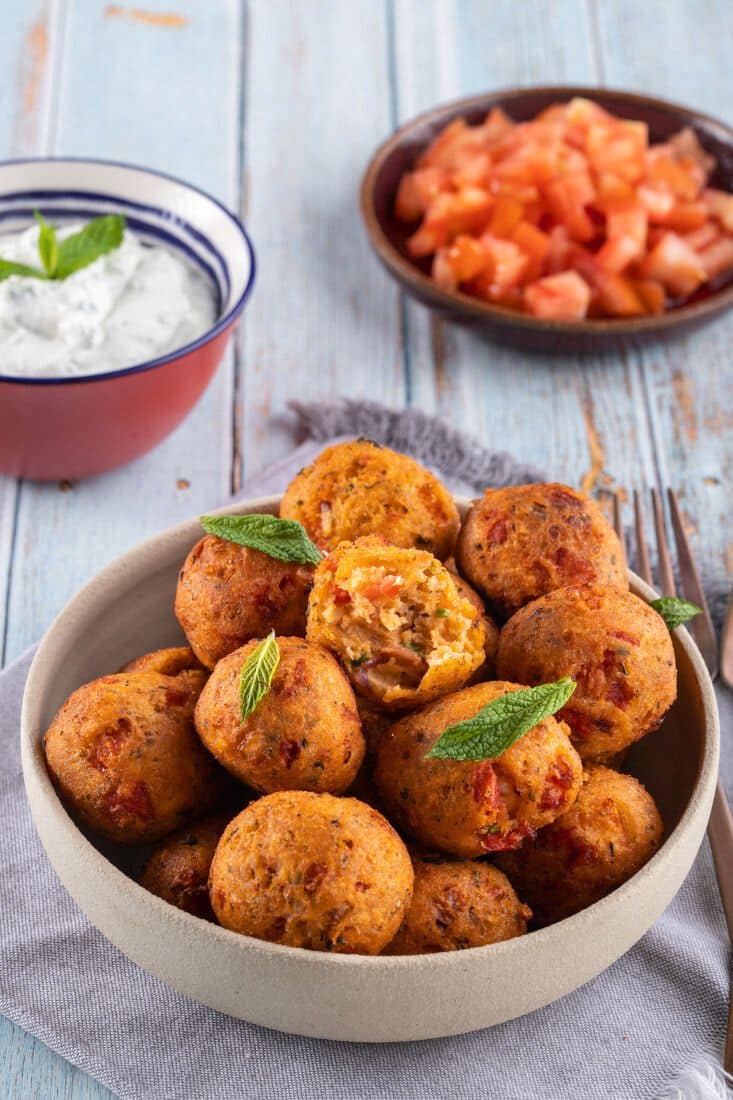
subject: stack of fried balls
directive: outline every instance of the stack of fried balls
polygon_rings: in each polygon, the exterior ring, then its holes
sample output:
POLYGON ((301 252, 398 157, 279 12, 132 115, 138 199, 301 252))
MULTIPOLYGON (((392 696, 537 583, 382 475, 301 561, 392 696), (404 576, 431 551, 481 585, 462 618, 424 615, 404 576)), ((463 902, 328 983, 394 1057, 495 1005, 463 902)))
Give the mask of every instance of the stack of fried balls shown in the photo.
POLYGON ((282 558, 209 532, 192 548, 180 571, 174 610, 189 645, 149 653, 73 692, 44 736, 47 767, 61 799, 83 827, 109 842, 150 846, 140 884, 172 905, 244 935, 321 952, 401 955, 492 945, 571 916, 622 884, 648 861, 662 842, 663 823, 650 793, 622 768, 627 747, 658 727, 676 695, 676 668, 670 633, 658 612, 630 592, 621 545, 598 504, 563 484, 536 484, 487 490, 462 519, 449 492, 433 475, 410 458, 362 439, 328 448, 292 481, 281 500, 280 518, 298 523, 319 552, 317 565, 282 558), (497 698, 567 677, 576 685, 566 705, 525 732, 501 753, 481 760, 428 756, 446 729, 472 719, 497 698), (270 635, 280 658, 266 691, 243 718, 242 673, 270 635))

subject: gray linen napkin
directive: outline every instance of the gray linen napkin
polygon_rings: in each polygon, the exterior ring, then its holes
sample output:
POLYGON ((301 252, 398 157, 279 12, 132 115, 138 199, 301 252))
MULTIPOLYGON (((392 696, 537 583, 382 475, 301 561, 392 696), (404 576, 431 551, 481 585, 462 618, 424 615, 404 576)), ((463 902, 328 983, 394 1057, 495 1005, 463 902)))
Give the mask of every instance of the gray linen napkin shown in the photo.
MULTIPOLYGON (((416 1044, 374 1045, 341 1044, 282 1035, 219 1014, 180 995, 130 962, 93 928, 60 885, 36 837, 23 792, 18 743, 19 714, 22 691, 32 654, 27 653, 0 675, 0 790, 2 797, 0 904, 0 1011, 124 1098, 137 1100, 365 1100, 386 1096, 414 1100, 608 1100, 699 1100, 725 1096, 725 1086, 716 1068, 723 1042, 728 983, 728 943, 707 842, 682 889, 666 913, 640 943, 603 974, 567 998, 519 1020, 465 1036, 416 1044)), ((317 435, 361 432, 410 450, 427 463, 441 466, 454 486, 527 480, 537 473, 516 466, 508 456, 489 456, 446 427, 421 416, 403 416, 359 405, 350 420, 344 408, 297 410, 301 426, 317 435), (439 462, 431 448, 431 435, 440 439, 439 462)), ((247 496, 277 491, 319 447, 311 442, 243 487, 247 496)), ((724 731, 733 719, 733 697, 719 692, 724 731)))

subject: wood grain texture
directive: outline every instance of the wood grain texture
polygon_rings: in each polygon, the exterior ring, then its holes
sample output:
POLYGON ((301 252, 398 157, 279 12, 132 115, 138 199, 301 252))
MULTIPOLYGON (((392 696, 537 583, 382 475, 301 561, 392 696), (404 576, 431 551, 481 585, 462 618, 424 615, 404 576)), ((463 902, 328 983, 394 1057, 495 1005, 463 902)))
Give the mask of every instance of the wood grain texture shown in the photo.
MULTIPOLYGON (((730 11, 717 0, 667 0, 663 8, 626 0, 408 0, 144 0, 130 5, 97 0, 17 0, 3 8, 0 71, 9 75, 0 98, 0 152, 7 155, 52 151, 128 159, 177 173, 214 192, 245 216, 258 253, 259 279, 237 342, 198 408, 167 442, 130 467, 66 490, 0 479, 0 629, 6 661, 36 639, 65 600, 104 563, 148 534, 225 498, 230 486, 291 446, 289 431, 278 421, 289 399, 365 395, 399 406, 408 401, 439 413, 494 447, 508 449, 560 479, 592 487, 601 498, 610 489, 670 484, 680 489, 696 553, 712 567, 714 588, 722 592, 733 571, 733 523, 727 498, 733 461, 733 387, 728 363, 733 317, 681 341, 607 358, 546 358, 500 349, 403 301, 370 253, 356 213, 358 179, 373 148, 400 121, 440 101, 494 87, 545 82, 603 83, 666 95, 728 118, 733 117, 730 11)), ((0 1020, 0 1093, 12 1100, 107 1097, 104 1090, 9 1022, 0 1020)))

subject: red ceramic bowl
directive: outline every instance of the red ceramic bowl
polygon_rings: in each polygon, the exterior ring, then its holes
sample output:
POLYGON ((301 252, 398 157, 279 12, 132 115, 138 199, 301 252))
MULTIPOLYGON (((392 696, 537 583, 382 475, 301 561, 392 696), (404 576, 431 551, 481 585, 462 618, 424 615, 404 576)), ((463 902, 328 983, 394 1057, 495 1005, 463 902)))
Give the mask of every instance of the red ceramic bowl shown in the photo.
POLYGON ((684 127, 693 127, 703 147, 715 157, 717 164, 711 185, 733 191, 733 128, 695 110, 649 96, 601 88, 554 86, 504 89, 441 105, 405 123, 375 151, 361 184, 361 209, 370 242, 381 263, 407 294, 449 320, 473 327, 494 341, 527 350, 556 353, 617 351, 626 345, 678 335, 704 323, 733 305, 733 284, 729 275, 716 287, 705 288, 690 301, 661 315, 627 319, 597 319, 575 323, 547 321, 485 302, 461 292, 444 291, 430 278, 430 262, 415 263, 408 255, 405 242, 410 231, 393 217, 394 198, 400 178, 441 130, 455 118, 464 117, 471 124, 483 119, 491 107, 501 107, 514 121, 526 121, 551 104, 584 95, 619 116, 646 121, 652 142, 663 141, 684 127))
POLYGON ((37 208, 55 222, 114 213, 124 214, 128 225, 140 235, 173 246, 201 268, 216 287, 219 303, 217 322, 197 340, 160 358, 109 373, 48 379, 15 378, 0 371, 0 473, 41 480, 79 479, 120 466, 150 450, 174 429, 198 401, 221 360, 227 342, 251 291, 255 272, 254 250, 242 224, 214 198, 179 180, 146 169, 109 162, 71 159, 11 161, 0 164, 0 225, 5 233, 29 225, 37 208))

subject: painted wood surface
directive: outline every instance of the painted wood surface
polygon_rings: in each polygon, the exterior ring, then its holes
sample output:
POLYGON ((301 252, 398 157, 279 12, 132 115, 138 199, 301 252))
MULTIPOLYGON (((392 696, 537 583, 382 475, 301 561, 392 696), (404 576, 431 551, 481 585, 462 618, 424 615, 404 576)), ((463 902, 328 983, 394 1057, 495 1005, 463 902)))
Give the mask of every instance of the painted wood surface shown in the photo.
MULTIPOLYGON (((91 0, 6 0, 0 50, 0 157, 69 152, 129 160, 172 171, 213 192, 245 217, 258 251, 259 280, 236 341, 199 407, 163 445, 124 470, 69 487, 0 480, 0 659, 10 661, 37 638, 69 596, 107 561, 153 532, 220 501, 247 475, 291 446, 289 431, 278 421, 289 397, 369 396, 398 406, 409 402, 440 413, 484 441, 534 462, 556 478, 593 487, 602 497, 609 489, 671 484, 680 489, 696 551, 706 559, 715 590, 722 593, 733 569, 733 520, 726 499, 733 460, 733 385, 729 363, 733 316, 683 340, 601 360, 585 357, 552 359, 499 349, 404 302, 370 254, 356 214, 358 178, 373 148, 397 123, 443 99, 517 83, 576 82, 651 91, 733 118, 732 13, 720 0, 662 0, 642 5, 635 0, 268 0, 142 0, 130 5, 91 0)), ((0 1093, 10 1098, 99 1097, 110 1094, 19 1029, 0 1021, 0 1093)))

